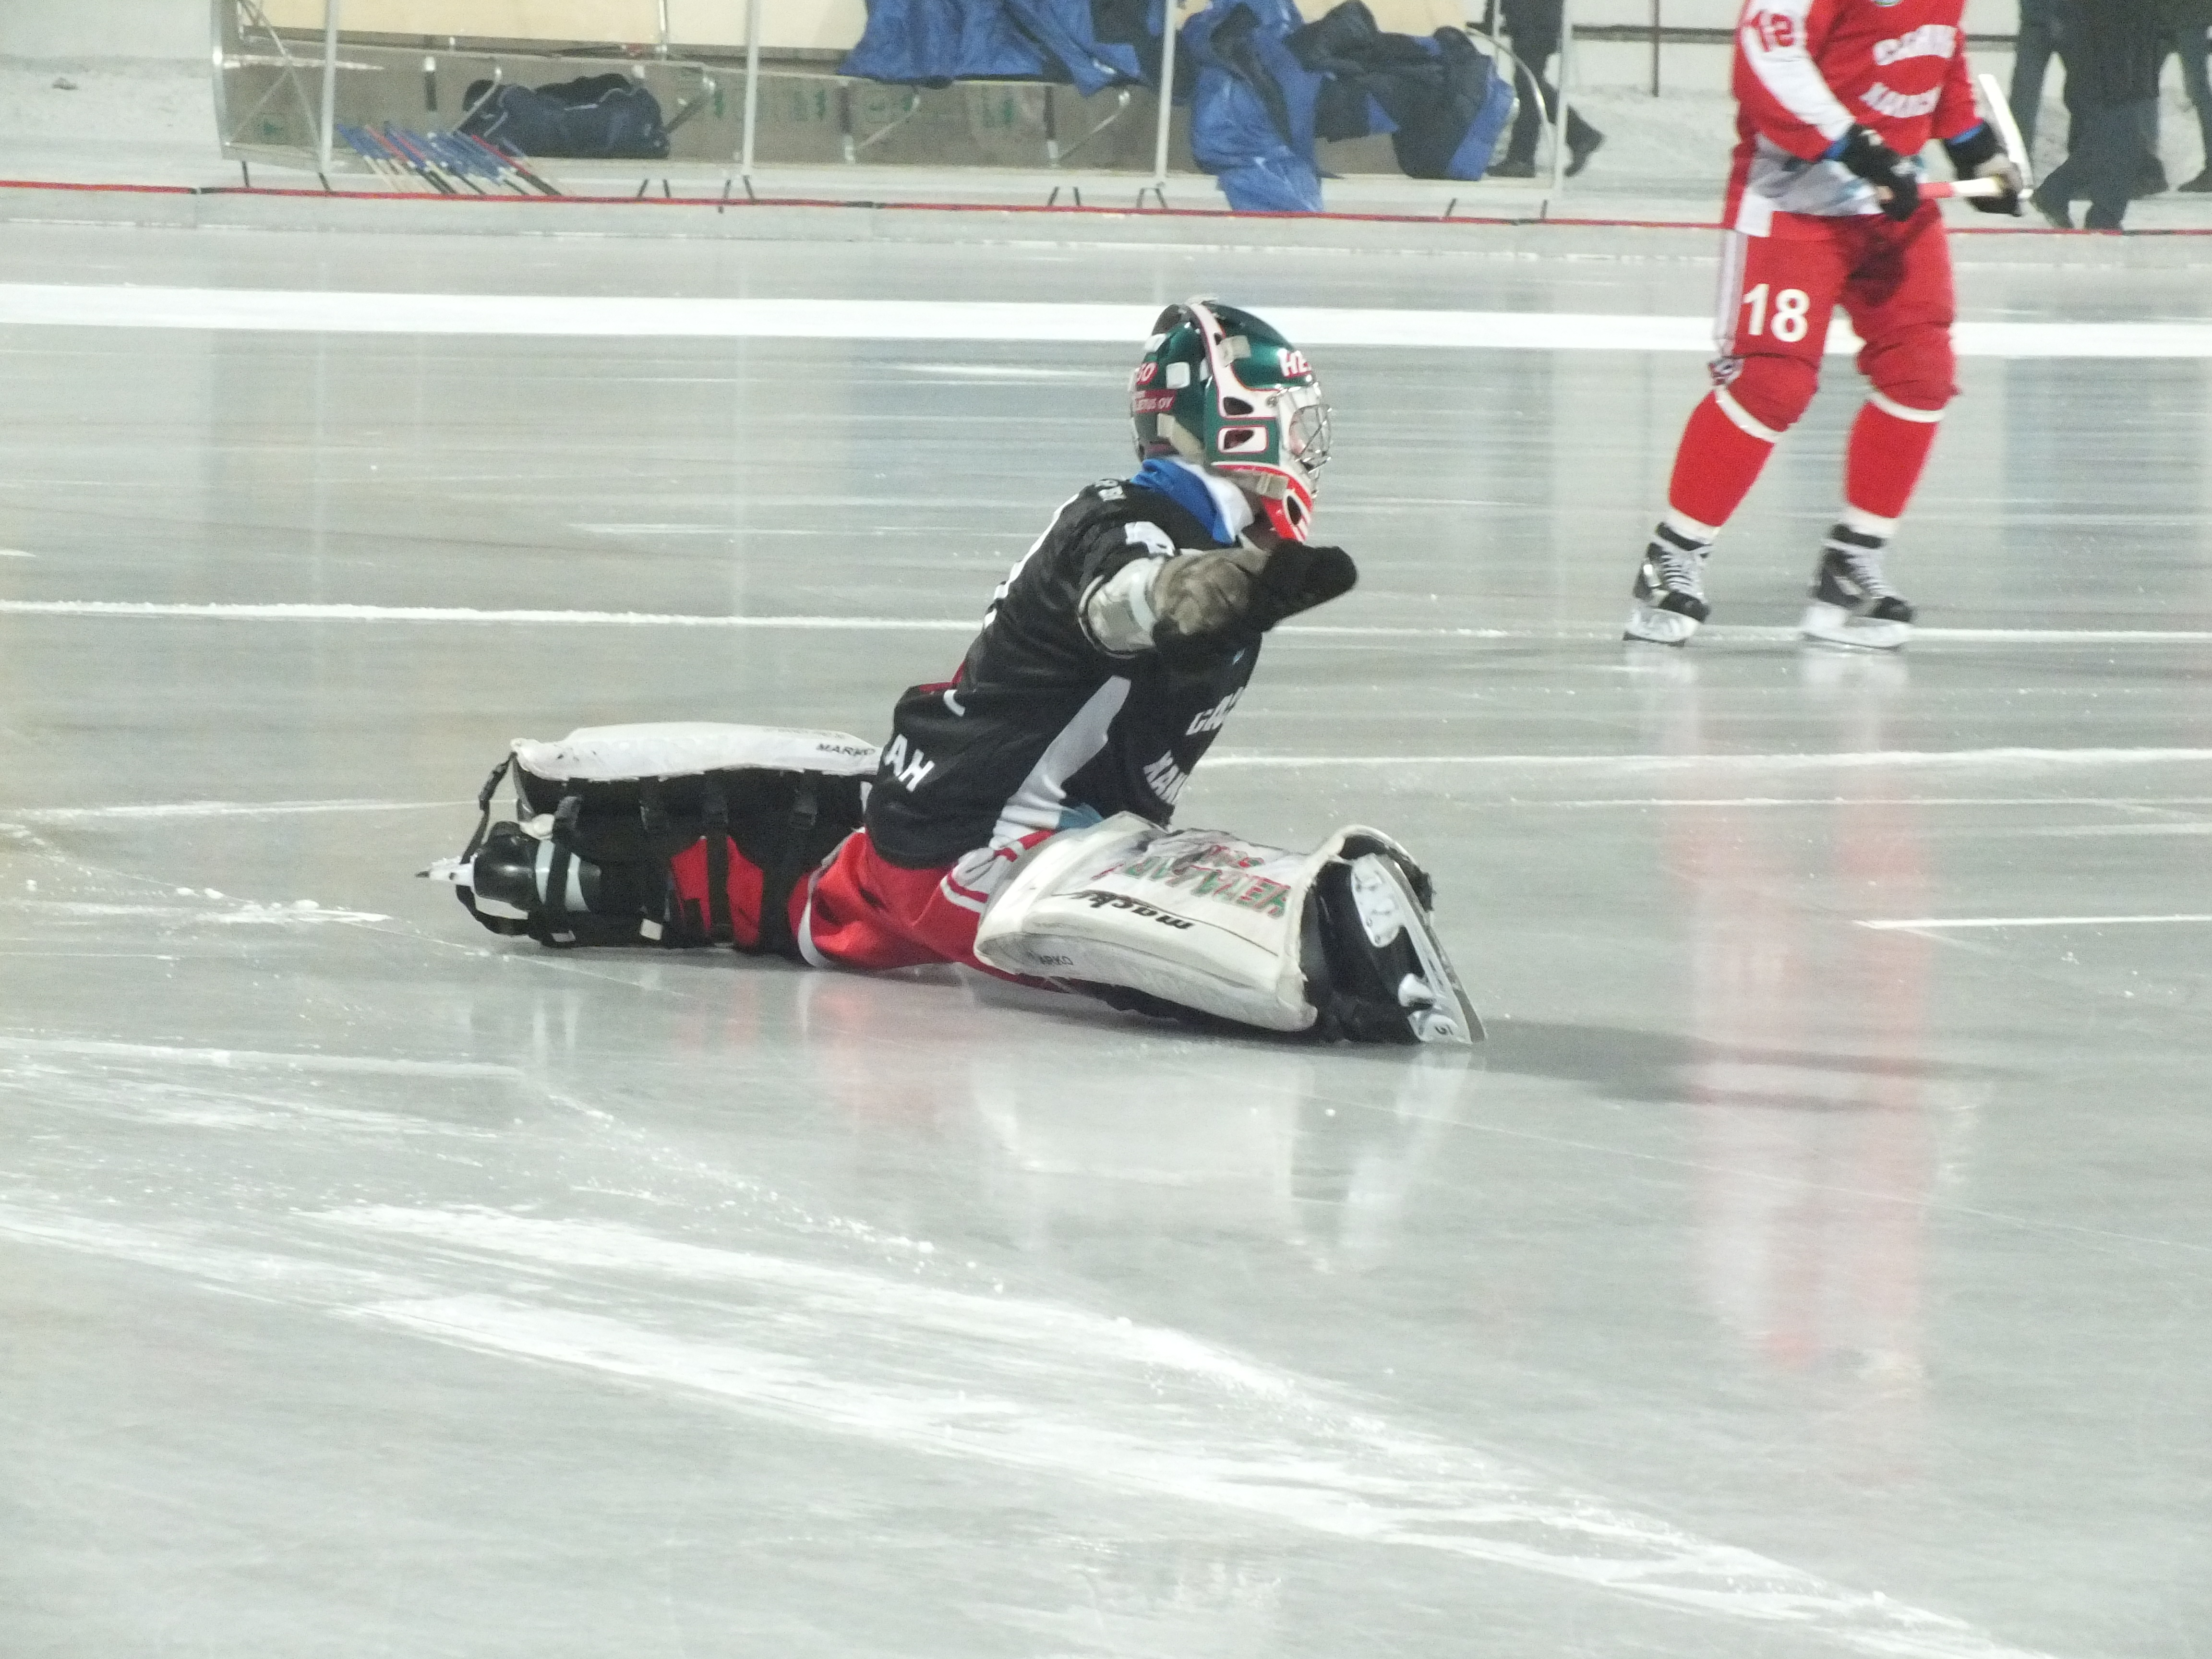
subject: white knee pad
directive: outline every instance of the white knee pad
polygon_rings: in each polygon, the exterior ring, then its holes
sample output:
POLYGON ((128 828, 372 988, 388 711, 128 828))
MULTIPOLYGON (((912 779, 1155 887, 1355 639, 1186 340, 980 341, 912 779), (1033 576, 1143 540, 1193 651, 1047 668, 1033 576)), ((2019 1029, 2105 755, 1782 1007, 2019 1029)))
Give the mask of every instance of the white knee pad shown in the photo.
POLYGON ((1004 972, 1064 981, 1127 1006, 1169 1005, 1271 1030, 1310 1033, 1334 1041, 1474 1042, 1483 1033, 1430 923, 1427 878, 1401 847, 1377 830, 1347 825, 1310 853, 1294 853, 1206 830, 1169 831, 1127 812, 1094 826, 1054 836, 1029 854, 985 910, 975 945, 978 958, 1004 972))

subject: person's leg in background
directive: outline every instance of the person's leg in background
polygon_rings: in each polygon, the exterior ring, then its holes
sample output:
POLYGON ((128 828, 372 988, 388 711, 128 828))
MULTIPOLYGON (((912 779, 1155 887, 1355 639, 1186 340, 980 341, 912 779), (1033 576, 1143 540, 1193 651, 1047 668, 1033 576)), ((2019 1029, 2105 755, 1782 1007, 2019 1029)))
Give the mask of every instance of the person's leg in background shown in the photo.
MULTIPOLYGON (((2138 148, 2137 163, 2130 190, 2130 199, 2141 200, 2165 193, 2171 186, 2159 155, 2160 110, 2154 96, 2138 114, 2142 141, 2138 148)), ((2154 87, 2162 71, 2166 58, 2181 49, 2178 29, 2164 28, 2157 39, 2155 66, 2151 74, 2154 87)), ((2171 5, 2160 7, 2161 16, 2172 11, 2171 5)))
POLYGON ((2212 73, 2208 73, 2208 55, 2212 55, 2212 40, 2208 40, 2208 30, 2212 30, 2212 0, 2187 0, 2177 8, 2179 17, 2176 33, 2177 50, 2186 90, 2197 117, 2203 158, 2199 173, 2178 188, 2190 193, 2212 193, 2212 73))
MULTIPOLYGON (((1535 155, 1545 118, 1557 111, 1559 100, 1555 88, 1543 78, 1549 60, 1560 51, 1563 25, 1563 0, 1504 0, 1504 20, 1511 50, 1523 72, 1516 81, 1521 101, 1504 157, 1488 170, 1492 177, 1534 177, 1535 155)), ((1604 136, 1570 106, 1567 123, 1568 175, 1580 173, 1604 136)))
POLYGON ((2028 153, 2033 155, 2047 67, 2057 46, 2053 0, 2020 0, 2016 47, 2008 100, 2028 153))
POLYGON ((2071 204, 2091 196, 2098 150, 2098 118, 2101 112, 2090 99, 2087 78, 2077 76, 2069 69, 2063 89, 2064 104, 2069 118, 2066 157, 2032 192, 2031 203, 2053 228, 2072 229, 2071 204))
POLYGON ((2075 144, 2069 164, 2079 157, 2081 172, 2081 191, 2091 204, 2083 221, 2085 229, 2121 230, 2126 210, 2144 173, 2147 136, 2154 105, 2145 100, 2107 106, 2074 118, 2075 144))

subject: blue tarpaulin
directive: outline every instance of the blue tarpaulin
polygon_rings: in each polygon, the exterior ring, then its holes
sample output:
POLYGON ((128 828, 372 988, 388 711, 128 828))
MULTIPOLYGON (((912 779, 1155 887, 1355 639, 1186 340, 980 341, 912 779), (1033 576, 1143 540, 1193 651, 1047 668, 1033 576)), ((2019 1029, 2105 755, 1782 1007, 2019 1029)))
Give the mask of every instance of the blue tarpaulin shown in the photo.
MULTIPOLYGON (((1512 89, 1462 31, 1442 28, 1428 39, 1381 33, 1363 0, 1346 0, 1309 27, 1291 0, 1215 0, 1180 30, 1176 97, 1191 103, 1191 142, 1198 166, 1214 174, 1231 207, 1241 211, 1319 212, 1323 206, 1316 141, 1389 134, 1401 167, 1413 177, 1480 179, 1513 106, 1512 89)), ((1070 84, 1085 95, 1134 81, 1158 86, 1163 0, 868 0, 866 31, 839 72, 893 83, 938 85, 961 79, 1027 79, 1070 84)))
POLYGON ((1218 0, 1182 27, 1177 49, 1196 70, 1190 132, 1197 165, 1213 174, 1233 210, 1240 211, 1316 212, 1322 210, 1321 179, 1314 161, 1316 105, 1326 78, 1306 70, 1284 45, 1286 37, 1304 24, 1291 0, 1218 0))
POLYGON ((902 84, 940 85, 959 79, 1008 78, 1050 79, 1046 52, 1017 25, 1004 0, 870 0, 863 37, 838 68, 842 75, 902 84))

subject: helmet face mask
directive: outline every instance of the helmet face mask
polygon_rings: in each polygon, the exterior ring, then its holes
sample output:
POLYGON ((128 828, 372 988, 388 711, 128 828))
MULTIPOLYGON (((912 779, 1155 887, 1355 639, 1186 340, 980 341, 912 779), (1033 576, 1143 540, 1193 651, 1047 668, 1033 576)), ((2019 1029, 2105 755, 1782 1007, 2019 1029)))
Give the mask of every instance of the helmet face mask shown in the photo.
POLYGON ((1231 307, 1194 300, 1164 311, 1132 379, 1132 414, 1140 459, 1168 454, 1204 465, 1256 497, 1275 533, 1303 543, 1310 536, 1317 473, 1328 459, 1330 435, 1328 412, 1307 358, 1273 328, 1255 316, 1231 307))

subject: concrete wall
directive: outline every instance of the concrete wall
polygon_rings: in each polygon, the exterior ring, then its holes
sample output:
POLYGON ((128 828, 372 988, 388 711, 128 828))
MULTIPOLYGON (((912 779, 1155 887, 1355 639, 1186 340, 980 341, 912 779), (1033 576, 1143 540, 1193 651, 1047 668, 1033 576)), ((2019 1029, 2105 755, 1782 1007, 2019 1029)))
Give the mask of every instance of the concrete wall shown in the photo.
MULTIPOLYGON (((659 0, 343 0, 342 25, 346 31, 389 34, 446 34, 501 40, 650 42, 658 37, 659 0)), ((842 49, 856 42, 866 21, 865 0, 763 0, 763 45, 769 48, 842 49)), ((667 0, 671 40, 679 45, 702 47, 740 46, 745 41, 746 0, 667 0)), ((264 0, 264 12, 277 27, 319 29, 324 15, 323 0, 264 0)))
MULTIPOLYGON (((208 50, 210 0, 0 0, 0 57, 82 60, 92 58, 201 58, 208 50)), ((657 26, 654 0, 346 0, 343 21, 353 29, 647 40, 657 26)), ((769 46, 843 46, 857 39, 865 14, 863 0, 766 0, 763 38, 769 46)), ((700 46, 743 41, 744 0, 670 0, 672 29, 678 40, 700 46)), ((1418 33, 1484 9, 1480 0, 1370 0, 1383 27, 1418 33)), ((1659 0, 1662 21, 1669 27, 1729 27, 1741 10, 1741 0, 1659 0)), ((1577 21, 1594 24, 1644 24, 1650 21, 1651 0, 1571 0, 1577 21)), ((1967 0, 1966 22, 1974 33, 2010 33, 2016 25, 2018 0, 1967 0)), ((323 0, 268 0, 267 11, 280 24, 319 27, 323 0)), ((1309 15, 1326 9, 1322 0, 1305 0, 1309 15)))
POLYGON ((210 0, 0 0, 0 57, 82 63, 100 58, 191 60, 204 65, 210 51, 211 9, 210 0))

